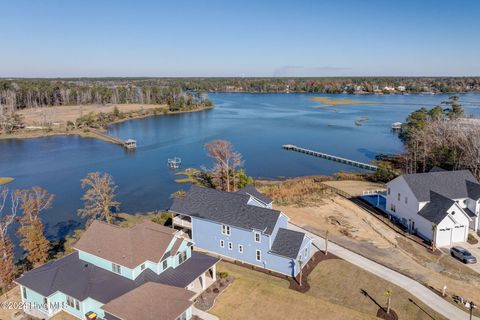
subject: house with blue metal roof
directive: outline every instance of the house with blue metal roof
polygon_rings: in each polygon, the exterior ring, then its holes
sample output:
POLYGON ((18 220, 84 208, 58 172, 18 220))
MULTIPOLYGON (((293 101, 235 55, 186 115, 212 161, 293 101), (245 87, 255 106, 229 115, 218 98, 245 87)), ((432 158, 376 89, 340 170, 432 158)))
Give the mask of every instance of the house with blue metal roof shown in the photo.
POLYGON ((19 284, 25 312, 38 318, 47 319, 62 311, 66 312, 80 319, 90 318, 113 320, 119 319, 128 320, 144 319, 187 320, 192 317, 193 299, 201 293, 216 280, 216 265, 219 259, 199 252, 192 252, 193 243, 180 231, 148 221, 143 222, 129 228, 123 228, 115 225, 94 221, 75 245, 75 252, 71 254, 25 273, 15 281, 19 284), (128 301, 136 302, 124 308, 128 301), (156 308, 158 312, 153 313, 148 311, 156 308), (152 297, 145 300, 145 296, 152 297))
POLYGON ((300 271, 300 266, 306 264, 312 256, 312 241, 306 234, 289 229, 289 218, 280 211, 272 209, 272 200, 258 192, 253 186, 234 192, 224 192, 219 190, 193 185, 184 196, 175 198, 170 209, 173 216, 174 225, 181 227, 190 232, 195 247, 229 259, 238 261, 286 275, 295 277, 300 271))

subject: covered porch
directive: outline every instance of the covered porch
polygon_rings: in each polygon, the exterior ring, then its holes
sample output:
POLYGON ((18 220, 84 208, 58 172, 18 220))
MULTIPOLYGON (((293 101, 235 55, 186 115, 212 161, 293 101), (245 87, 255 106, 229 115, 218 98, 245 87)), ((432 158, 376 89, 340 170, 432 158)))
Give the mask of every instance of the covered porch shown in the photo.
POLYGON ((176 268, 170 268, 159 275, 156 281, 168 285, 185 288, 194 292, 196 297, 203 292, 216 281, 216 265, 220 260, 220 259, 201 253, 193 251, 192 256, 179 266, 176 268))

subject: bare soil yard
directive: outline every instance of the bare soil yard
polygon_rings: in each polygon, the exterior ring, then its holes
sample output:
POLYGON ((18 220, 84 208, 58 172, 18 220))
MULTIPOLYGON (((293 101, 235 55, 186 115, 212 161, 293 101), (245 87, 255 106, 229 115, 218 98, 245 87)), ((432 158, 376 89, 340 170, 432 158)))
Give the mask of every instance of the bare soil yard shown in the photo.
MULTIPOLYGON (((436 255, 417 243, 397 233, 371 214, 345 198, 326 192, 322 192, 322 197, 310 198, 308 202, 296 201, 295 196, 286 204, 278 205, 274 207, 289 216, 292 222, 323 237, 328 229, 330 239, 348 249, 402 273, 438 291, 446 285, 448 295, 459 295, 469 300, 480 301, 480 274, 456 260, 445 254, 436 255)), ((323 181, 322 183, 331 185, 353 195, 360 194, 364 190, 375 189, 378 185, 360 181, 323 181)), ((275 200, 275 194, 288 194, 290 185, 283 183, 277 187, 281 190, 270 194, 275 200)), ((301 199, 306 195, 297 195, 301 199)), ((295 189, 293 194, 298 194, 295 189)), ((267 194, 269 190, 264 188, 267 194)))

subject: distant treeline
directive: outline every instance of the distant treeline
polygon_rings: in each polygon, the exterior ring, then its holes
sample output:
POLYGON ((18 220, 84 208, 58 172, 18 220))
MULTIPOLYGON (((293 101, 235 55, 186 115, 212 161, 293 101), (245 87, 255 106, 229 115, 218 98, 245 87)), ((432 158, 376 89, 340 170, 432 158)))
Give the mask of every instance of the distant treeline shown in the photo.
POLYGON ((354 78, 97 78, 61 79, 8 79, 0 80, 0 106, 5 106, 13 108, 30 108, 59 105, 114 104, 135 103, 176 105, 184 99, 195 99, 192 101, 203 101, 197 92, 253 92, 257 93, 296 92, 331 93, 382 93, 402 92, 417 93, 426 92, 441 93, 480 92, 480 77, 434 78, 408 78, 394 77, 378 78, 356 77, 354 78))
POLYGON ((340 93, 350 93, 399 92, 420 93, 424 92, 443 93, 480 92, 480 77, 438 78, 422 78, 412 77, 408 78, 396 77, 375 78, 365 77, 343 78, 211 78, 199 79, 195 78, 187 79, 176 79, 172 81, 186 90, 201 91, 238 92, 272 93, 279 92, 296 92, 329 93, 333 94, 340 93))
POLYGON ((1 109, 14 111, 19 109, 44 107, 48 106, 106 104, 128 104, 132 103, 147 104, 167 104, 171 111, 181 110, 188 106, 211 106, 212 104, 208 99, 195 92, 186 92, 178 85, 161 81, 126 79, 105 79, 99 80, 95 79, 71 80, 25 80, 0 80, 0 105, 1 109))

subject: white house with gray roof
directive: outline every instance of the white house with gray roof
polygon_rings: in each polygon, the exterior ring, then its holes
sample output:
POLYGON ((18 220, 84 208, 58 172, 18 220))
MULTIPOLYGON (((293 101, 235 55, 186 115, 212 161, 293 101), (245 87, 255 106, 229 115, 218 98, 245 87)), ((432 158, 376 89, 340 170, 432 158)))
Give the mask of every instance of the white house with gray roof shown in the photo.
POLYGON ((190 230, 195 247, 230 259, 239 261, 290 276, 296 276, 300 270, 300 265, 305 265, 310 259, 313 253, 311 244, 312 240, 302 232, 295 231, 288 228, 288 217, 280 211, 271 209, 272 205, 272 200, 258 192, 253 186, 231 193, 196 186, 192 186, 185 196, 175 199, 170 209, 174 216, 174 224, 190 230))
POLYGON ((402 175, 387 183, 386 211, 393 216, 397 217, 410 233, 414 233, 428 240, 432 241, 433 234, 432 227, 436 225, 435 245, 439 247, 447 246, 466 241, 470 229, 476 232, 478 228, 480 201, 480 185, 475 177, 468 170, 446 171, 439 168, 434 168, 430 172, 402 175))

